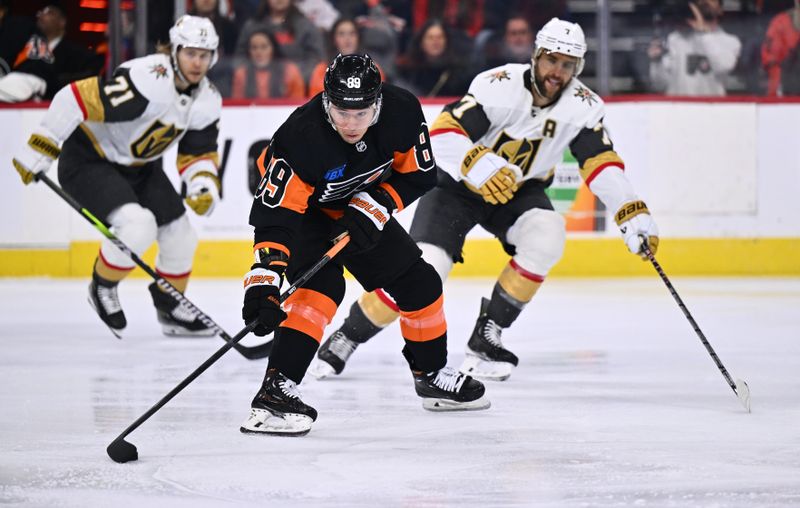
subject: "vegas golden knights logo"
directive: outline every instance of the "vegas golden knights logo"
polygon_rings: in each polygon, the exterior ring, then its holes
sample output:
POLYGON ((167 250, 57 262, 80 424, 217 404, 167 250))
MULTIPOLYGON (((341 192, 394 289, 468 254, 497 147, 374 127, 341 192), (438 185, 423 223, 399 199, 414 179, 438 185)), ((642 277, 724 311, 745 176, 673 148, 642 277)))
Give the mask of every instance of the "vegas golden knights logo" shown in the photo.
POLYGON ((517 165, 522 171, 523 175, 527 174, 531 167, 542 140, 540 139, 515 139, 510 137, 504 130, 499 136, 491 150, 511 163, 517 165))
POLYGON ((140 137, 131 144, 131 151, 134 157, 144 159, 155 157, 159 155, 166 150, 169 146, 183 131, 182 129, 176 129, 174 125, 166 125, 157 119, 140 137))

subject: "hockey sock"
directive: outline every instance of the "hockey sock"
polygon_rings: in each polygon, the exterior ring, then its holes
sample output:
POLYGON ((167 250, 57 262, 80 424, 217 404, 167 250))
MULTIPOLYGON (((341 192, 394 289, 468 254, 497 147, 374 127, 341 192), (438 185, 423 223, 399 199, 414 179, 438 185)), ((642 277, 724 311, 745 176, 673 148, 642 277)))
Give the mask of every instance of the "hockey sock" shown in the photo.
POLYGON ((345 335, 349 339, 357 343, 364 343, 381 331, 383 327, 375 325, 365 314, 361 307, 359 302, 354 302, 351 307, 350 312, 340 329, 345 335))
POLYGON ((504 328, 509 327, 517 318, 525 306, 533 297, 543 281, 544 277, 525 271, 512 259, 502 271, 494 287, 490 303, 487 312, 488 317, 498 325, 504 328))

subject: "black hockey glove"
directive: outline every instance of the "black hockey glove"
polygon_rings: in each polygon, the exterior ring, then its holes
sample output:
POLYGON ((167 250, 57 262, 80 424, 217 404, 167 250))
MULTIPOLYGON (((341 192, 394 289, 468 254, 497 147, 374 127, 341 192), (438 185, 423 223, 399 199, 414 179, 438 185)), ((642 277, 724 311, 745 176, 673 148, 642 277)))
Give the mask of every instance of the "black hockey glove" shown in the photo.
POLYGON ((254 263, 249 272, 245 275, 244 282, 245 293, 242 311, 242 316, 246 324, 255 321, 259 324, 253 329, 256 336, 264 336, 274 331, 288 315, 280 307, 280 289, 283 278, 281 273, 265 263, 254 263))
POLYGON ((349 232, 351 241, 344 249, 350 254, 355 254, 367 251, 375 247, 380 240, 380 236, 385 226, 391 218, 391 214, 394 208, 394 202, 388 194, 381 189, 374 189, 369 192, 358 192, 351 198, 343 217, 338 220, 335 232, 337 236, 343 231, 349 232))

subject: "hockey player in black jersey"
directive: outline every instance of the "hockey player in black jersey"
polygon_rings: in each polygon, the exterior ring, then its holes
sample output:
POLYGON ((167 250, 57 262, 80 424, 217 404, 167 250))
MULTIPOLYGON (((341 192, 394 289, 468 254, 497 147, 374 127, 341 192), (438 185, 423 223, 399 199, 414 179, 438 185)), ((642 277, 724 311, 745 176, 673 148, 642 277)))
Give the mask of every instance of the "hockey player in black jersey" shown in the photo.
MULTIPOLYGON (((178 146, 178 168, 187 190, 185 202, 198 215, 210 215, 219 197, 217 141, 222 98, 205 76, 217 59, 218 38, 212 23, 204 18, 183 15, 170 30, 170 46, 160 53, 124 62, 107 81, 94 77, 71 83, 56 94, 41 124, 31 136, 30 140, 14 158, 13 163, 25 184, 34 181, 35 174, 49 169, 54 159, 58 158, 58 176, 63 189, 94 215, 113 227, 116 235, 139 256, 156 240, 160 246, 155 270, 181 292, 186 290, 197 243, 197 238, 180 197, 162 169, 162 156, 173 144, 178 146)), ((106 325, 119 337, 127 325, 117 292, 118 283, 133 270, 135 263, 108 240, 104 240, 94 266, 88 301, 106 325)), ((211 336, 216 333, 198 319, 197 314, 161 290, 154 282, 149 288, 164 334, 180 336, 211 336)))
MULTIPOLYGON (((476 75, 466 96, 446 106, 431 128, 432 144, 440 172, 439 185, 419 202, 410 233, 422 250, 424 259, 433 265, 444 280, 455 262, 462 261, 462 249, 467 233, 478 224, 496 236, 511 259, 498 278, 490 299, 482 299, 478 318, 467 344, 467 356, 461 371, 483 379, 505 380, 520 360, 501 341, 502 331, 510 326, 533 297, 564 251, 565 221, 554 209, 544 190, 552 181, 553 169, 568 147, 580 163, 580 174, 592 192, 612 211, 628 250, 643 257, 639 236, 647 237, 653 253, 658 245, 658 229, 648 210, 624 174, 624 163, 617 153, 603 125, 604 102, 577 78, 583 68, 586 44, 581 26, 554 17, 538 32, 531 64, 508 64, 476 75)), ((353 305, 343 325, 322 344, 312 372, 319 377, 341 373, 353 351, 397 318, 397 307, 390 296, 380 289, 364 295, 353 305)))
POLYGON ((488 407, 482 383, 447 367, 446 331, 441 281, 434 268, 423 260, 419 249, 392 215, 410 204, 435 185, 436 173, 428 131, 418 99, 405 90, 381 83, 380 73, 368 55, 337 55, 325 73, 324 91, 296 110, 276 132, 257 164, 263 175, 251 207, 250 222, 254 227, 255 263, 246 275, 243 314, 245 322, 257 321, 256 335, 277 331, 263 384, 252 402, 251 414, 241 428, 242 432, 277 434, 307 434, 318 413, 302 402, 297 389, 345 292, 344 267, 368 290, 382 288, 397 301, 405 345, 403 353, 410 366, 417 394, 423 398, 423 407, 431 410, 482 409, 488 407), (350 233, 350 244, 280 307, 278 294, 284 278, 291 280, 315 263, 330 246, 332 239, 345 230, 350 233))

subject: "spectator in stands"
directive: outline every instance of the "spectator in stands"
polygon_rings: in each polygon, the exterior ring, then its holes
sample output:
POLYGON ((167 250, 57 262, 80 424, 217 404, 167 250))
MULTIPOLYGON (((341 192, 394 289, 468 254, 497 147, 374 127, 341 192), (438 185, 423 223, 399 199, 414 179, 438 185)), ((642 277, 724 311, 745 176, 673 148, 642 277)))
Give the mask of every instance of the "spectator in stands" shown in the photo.
POLYGON ((188 13, 195 16, 204 17, 210 20, 214 26, 220 39, 220 56, 229 56, 234 54, 236 47, 238 32, 234 23, 226 17, 221 15, 219 11, 219 0, 193 0, 193 7, 188 13))
POLYGON ((299 11, 317 27, 324 32, 328 32, 332 29, 333 25, 340 16, 340 12, 335 8, 329 0, 295 0, 295 4, 299 11))
POLYGON ((33 21, 30 17, 12 17, 11 12, 10 0, 0 0, 0 77, 9 73, 15 61, 17 56, 33 33, 35 28, 33 21))
POLYGON ((362 51, 370 55, 374 62, 378 65, 382 75, 388 81, 396 80, 396 62, 399 52, 399 43, 401 34, 406 26, 406 21, 392 13, 385 0, 362 0, 365 6, 364 12, 354 18, 359 29, 362 51))
POLYGON ((651 83, 654 89, 670 95, 697 96, 726 96, 725 80, 734 68, 741 51, 741 42, 737 37, 724 31, 720 25, 719 21, 723 13, 719 0, 698 0, 694 2, 688 2, 680 15, 684 22, 682 26, 668 35, 665 44, 660 39, 654 39, 648 49, 651 83))
POLYGON ((281 52, 274 35, 267 30, 259 30, 251 32, 248 43, 248 61, 235 69, 232 81, 232 98, 240 98, 263 99, 278 98, 305 99, 305 84, 297 64, 283 58, 281 52))
POLYGON ((507 20, 501 36, 497 37, 491 37, 484 48, 483 53, 476 61, 477 72, 509 63, 529 63, 534 47, 534 34, 527 20, 523 17, 514 15, 507 20))
POLYGON ((771 20, 761 50, 762 64, 766 70, 768 77, 767 95, 771 96, 786 95, 800 95, 800 1, 795 0, 795 7, 780 13, 771 20))
POLYGON ((275 39, 284 57, 293 61, 300 67, 304 80, 308 80, 313 69, 319 61, 325 58, 322 33, 297 9, 292 0, 262 0, 255 17, 247 21, 242 28, 237 45, 237 55, 246 56, 250 34, 259 29, 266 29, 275 35, 275 39))
MULTIPOLYGON (((362 52, 360 45, 360 36, 357 25, 353 19, 347 18, 339 18, 333 25, 328 38, 328 59, 318 63, 313 72, 309 81, 308 94, 310 98, 323 90, 323 84, 324 74, 329 64, 338 54, 347 55, 362 52)), ((382 79, 386 78, 381 70, 382 79)))
POLYGON ((449 96, 460 96, 467 92, 469 81, 468 70, 463 59, 456 54, 449 43, 449 31, 440 20, 429 20, 414 38, 408 52, 398 62, 400 84, 420 97, 449 96))
POLYGON ((38 33, 32 36, 17 57, 10 73, 0 79, 0 102, 17 102, 35 99, 50 99, 60 88, 73 81, 98 74, 103 65, 103 58, 80 45, 64 39, 67 21, 65 10, 56 4, 50 4, 37 13, 37 25, 38 33))

